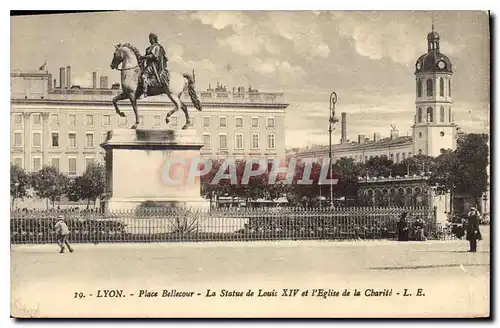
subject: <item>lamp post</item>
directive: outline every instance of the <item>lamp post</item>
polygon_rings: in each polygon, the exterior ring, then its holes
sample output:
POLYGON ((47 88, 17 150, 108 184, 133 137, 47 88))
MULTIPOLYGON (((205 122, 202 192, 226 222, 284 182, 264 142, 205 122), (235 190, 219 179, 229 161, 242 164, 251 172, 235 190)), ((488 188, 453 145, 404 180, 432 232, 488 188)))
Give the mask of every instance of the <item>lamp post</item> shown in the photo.
POLYGON ((330 181, 330 206, 333 207, 333 184, 332 180, 333 176, 332 167, 332 136, 333 126, 338 120, 335 116, 335 106, 338 98, 336 93, 332 92, 330 96, 330 107, 329 130, 329 159, 330 181))

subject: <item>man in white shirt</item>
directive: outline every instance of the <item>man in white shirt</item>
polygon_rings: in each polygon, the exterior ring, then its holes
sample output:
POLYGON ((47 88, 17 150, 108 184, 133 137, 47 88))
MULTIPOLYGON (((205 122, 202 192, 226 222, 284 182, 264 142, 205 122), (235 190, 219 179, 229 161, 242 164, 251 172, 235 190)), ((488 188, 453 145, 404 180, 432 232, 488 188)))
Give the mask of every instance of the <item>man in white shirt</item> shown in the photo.
POLYGON ((73 250, 69 243, 68 244, 69 229, 66 223, 65 224, 65 220, 64 216, 60 215, 59 215, 57 221, 55 225, 55 229, 57 234, 57 243, 60 247, 60 253, 64 253, 65 245, 67 246, 69 251, 73 253, 73 250))

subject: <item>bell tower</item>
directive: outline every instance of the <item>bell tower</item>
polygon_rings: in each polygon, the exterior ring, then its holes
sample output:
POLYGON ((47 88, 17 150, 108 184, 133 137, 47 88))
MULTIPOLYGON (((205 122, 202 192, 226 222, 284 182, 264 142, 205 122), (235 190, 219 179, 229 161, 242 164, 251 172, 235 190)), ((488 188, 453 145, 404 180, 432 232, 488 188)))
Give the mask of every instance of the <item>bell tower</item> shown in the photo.
POLYGON ((438 33, 434 29, 433 23, 431 32, 427 35, 428 51, 419 57, 415 64, 416 90, 416 111, 412 128, 413 132, 413 155, 423 154, 436 157, 440 155, 442 151, 449 149, 454 150, 456 147, 456 127, 452 110, 452 78, 453 74, 451 61, 448 57, 440 52, 440 38, 438 33))

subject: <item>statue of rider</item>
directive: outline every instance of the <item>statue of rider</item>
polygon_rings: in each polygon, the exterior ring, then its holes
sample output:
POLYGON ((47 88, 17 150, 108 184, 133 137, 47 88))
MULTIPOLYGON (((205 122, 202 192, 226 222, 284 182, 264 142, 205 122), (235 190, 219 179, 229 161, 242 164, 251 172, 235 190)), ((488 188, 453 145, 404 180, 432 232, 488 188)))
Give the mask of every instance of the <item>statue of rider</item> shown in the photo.
POLYGON ((167 86, 169 82, 169 73, 167 69, 167 65, 168 59, 165 51, 162 45, 158 43, 158 38, 156 34, 150 32, 149 36, 150 46, 146 48, 145 55, 140 58, 144 60, 144 67, 142 76, 143 84, 143 94, 144 98, 147 96, 148 88, 149 87, 155 84, 151 83, 156 79, 158 86, 167 86))

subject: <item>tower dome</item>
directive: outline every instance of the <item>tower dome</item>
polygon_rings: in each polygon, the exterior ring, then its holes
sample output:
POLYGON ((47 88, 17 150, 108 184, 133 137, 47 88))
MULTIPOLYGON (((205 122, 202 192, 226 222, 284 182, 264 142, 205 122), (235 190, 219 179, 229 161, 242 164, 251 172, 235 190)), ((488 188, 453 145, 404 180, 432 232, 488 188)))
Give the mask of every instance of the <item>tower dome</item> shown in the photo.
POLYGON ((438 33, 434 29, 434 25, 431 32, 427 34, 428 48, 428 52, 420 56, 417 61, 415 65, 415 73, 426 72, 435 72, 452 73, 452 64, 449 58, 445 55, 440 52, 439 43, 440 38, 438 33))

